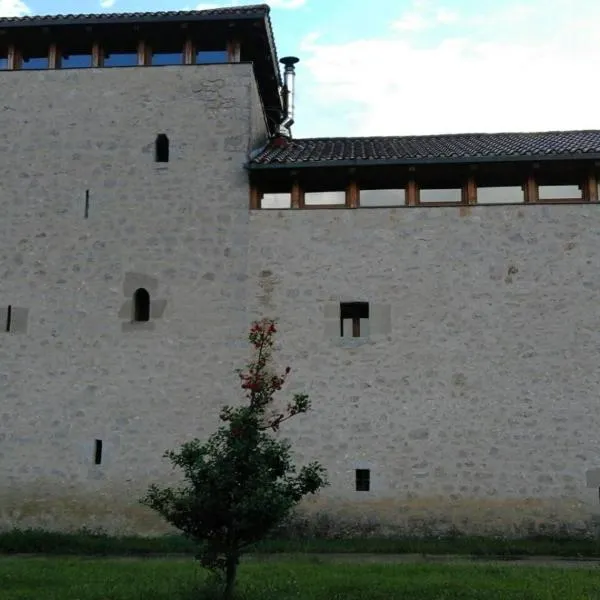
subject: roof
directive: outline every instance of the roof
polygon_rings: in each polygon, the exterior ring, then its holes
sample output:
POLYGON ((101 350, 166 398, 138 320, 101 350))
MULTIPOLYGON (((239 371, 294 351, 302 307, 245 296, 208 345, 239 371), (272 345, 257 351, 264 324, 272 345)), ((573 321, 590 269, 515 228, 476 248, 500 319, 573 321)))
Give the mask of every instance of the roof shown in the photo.
POLYGON ((237 18, 269 17, 270 7, 265 4, 219 8, 191 11, 169 11, 122 13, 63 14, 36 16, 6 17, 0 18, 0 28, 9 27, 64 25, 82 25, 112 23, 143 22, 179 20, 187 21, 221 19, 225 17, 237 18))
POLYGON ((486 162, 528 160, 542 160, 572 158, 600 158, 600 130, 581 130, 520 133, 447 134, 443 135, 346 138, 313 138, 297 139, 286 142, 274 140, 254 156, 247 166, 251 169, 286 167, 300 167, 362 165, 447 163, 454 162, 486 162))

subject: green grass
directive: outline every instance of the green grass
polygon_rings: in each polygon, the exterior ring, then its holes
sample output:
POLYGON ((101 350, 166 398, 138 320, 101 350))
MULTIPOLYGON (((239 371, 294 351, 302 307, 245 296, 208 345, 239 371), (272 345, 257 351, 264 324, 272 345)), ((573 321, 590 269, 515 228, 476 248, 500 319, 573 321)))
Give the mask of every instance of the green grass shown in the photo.
MULTIPOLYGON (((488 557, 492 556, 507 557, 532 556, 577 557, 600 557, 600 540, 584 539, 572 539, 561 537, 540 537, 510 540, 511 539, 459 536, 444 538, 364 538, 342 539, 307 538, 266 540, 256 546, 254 552, 258 554, 287 553, 365 553, 388 554, 449 554, 488 557)), ((16 531, 0 533, 0 554, 26 553, 82 556, 145 556, 165 554, 176 554, 193 555, 195 551, 194 545, 183 537, 176 535, 153 538, 131 537, 115 537, 84 531, 74 534, 53 533, 36 530, 16 531)))
MULTIPOLYGON (((249 561, 241 566, 237 598, 241 600, 429 600, 600 600, 600 570, 571 568, 561 569, 546 567, 531 568, 523 566, 406 564, 402 565, 332 565, 306 559, 294 562, 282 561, 271 562, 249 561)), ((23 558, 14 557, 0 559, 0 599, 5 600, 148 600, 207 600, 214 597, 202 588, 206 577, 192 560, 177 560, 54 558, 23 558)))

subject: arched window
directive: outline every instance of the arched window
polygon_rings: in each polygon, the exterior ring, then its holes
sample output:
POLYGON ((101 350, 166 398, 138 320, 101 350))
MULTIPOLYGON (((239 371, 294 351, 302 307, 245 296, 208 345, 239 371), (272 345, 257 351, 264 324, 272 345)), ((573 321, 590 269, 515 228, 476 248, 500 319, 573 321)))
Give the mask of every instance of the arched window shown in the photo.
POLYGON ((133 298, 134 312, 134 321, 139 322, 145 322, 149 321, 150 315, 150 296, 147 290, 143 288, 140 288, 135 291, 133 298))
POLYGON ((162 134, 158 134, 155 143, 155 162, 169 162, 169 140, 166 134, 160 133, 162 134))

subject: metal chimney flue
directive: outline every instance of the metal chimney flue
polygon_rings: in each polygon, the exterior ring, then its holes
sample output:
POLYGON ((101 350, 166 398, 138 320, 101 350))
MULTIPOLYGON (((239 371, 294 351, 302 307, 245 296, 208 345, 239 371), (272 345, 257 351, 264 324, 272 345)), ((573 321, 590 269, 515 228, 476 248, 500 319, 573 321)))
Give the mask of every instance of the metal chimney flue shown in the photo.
POLYGON ((284 115, 278 131, 279 135, 286 137, 291 138, 291 127, 294 123, 295 111, 295 65, 299 62, 299 58, 292 56, 284 57, 279 61, 284 65, 284 84, 282 92, 282 97, 284 111, 284 115))

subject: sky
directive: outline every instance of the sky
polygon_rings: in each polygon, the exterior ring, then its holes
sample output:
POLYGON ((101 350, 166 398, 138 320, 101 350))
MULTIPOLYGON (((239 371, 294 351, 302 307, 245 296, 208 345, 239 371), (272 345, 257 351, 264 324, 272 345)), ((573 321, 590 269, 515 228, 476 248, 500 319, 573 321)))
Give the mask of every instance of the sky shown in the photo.
MULTIPOLYGON (((298 55, 295 137, 405 135, 469 132, 533 131, 565 129, 600 129, 600 0, 270 0, 271 15, 279 56, 298 55)), ((224 0, 195 4, 185 0, 50 0, 0 0, 0 15, 146 11, 198 9, 254 3, 224 0)))

